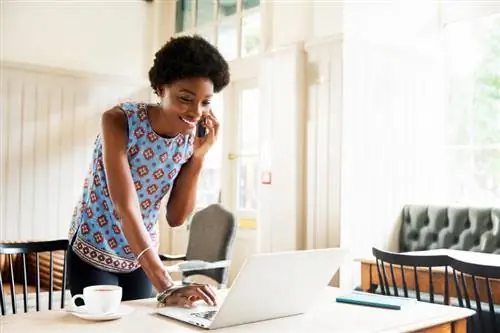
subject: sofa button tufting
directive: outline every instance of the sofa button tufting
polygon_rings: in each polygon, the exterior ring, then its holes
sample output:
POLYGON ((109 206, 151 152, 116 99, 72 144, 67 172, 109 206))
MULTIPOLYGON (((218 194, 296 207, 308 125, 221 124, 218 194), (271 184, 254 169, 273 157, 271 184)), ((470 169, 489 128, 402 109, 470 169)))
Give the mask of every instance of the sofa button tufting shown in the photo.
POLYGON ((454 238, 454 244, 458 244, 459 242, 459 238, 460 237, 456 236, 454 238))
POLYGON ((474 245, 477 246, 480 244, 480 238, 478 238, 480 237, 476 238, 474 245))
POLYGON ((444 221, 444 227, 449 227, 449 221, 450 220, 446 219, 444 221))
POLYGON ((486 227, 487 227, 488 230, 492 230, 493 228, 493 222, 490 220, 489 220, 486 227))
POLYGON ((468 220, 466 220, 465 225, 466 230, 467 229, 471 227, 471 222, 468 220))

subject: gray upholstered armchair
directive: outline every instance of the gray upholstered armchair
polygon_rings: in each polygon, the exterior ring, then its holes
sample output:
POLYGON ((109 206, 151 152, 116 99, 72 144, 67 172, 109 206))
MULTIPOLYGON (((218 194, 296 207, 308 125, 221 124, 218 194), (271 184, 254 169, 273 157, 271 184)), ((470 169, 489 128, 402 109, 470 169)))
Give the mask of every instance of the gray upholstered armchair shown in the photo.
POLYGON ((167 271, 171 272, 178 272, 181 274, 183 283, 188 283, 191 276, 196 275, 202 275, 210 278, 217 282, 220 288, 226 287, 227 283, 233 241, 236 233, 236 224, 234 215, 219 204, 213 204, 195 213, 189 227, 189 237, 186 255, 176 255, 160 254, 160 259, 165 262, 172 261, 182 261, 173 265, 167 266, 167 271))

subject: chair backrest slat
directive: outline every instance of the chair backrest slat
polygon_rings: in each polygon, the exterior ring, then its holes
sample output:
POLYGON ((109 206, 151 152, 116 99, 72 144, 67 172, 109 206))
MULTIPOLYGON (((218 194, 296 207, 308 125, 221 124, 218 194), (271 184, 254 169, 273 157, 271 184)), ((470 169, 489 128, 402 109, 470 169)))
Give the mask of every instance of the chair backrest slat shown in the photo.
POLYGON ((464 293, 465 303, 467 308, 471 308, 470 297, 469 299, 468 290, 468 285, 464 275, 463 272, 460 273, 462 285, 462 290, 464 293))
POLYGON ((8 257, 9 266, 10 280, 10 288, 11 296, 12 308, 13 314, 17 314, 16 295, 15 289, 14 268, 13 263, 12 254, 9 254, 8 257))
POLYGON ((434 289, 433 282, 432 267, 429 267, 428 270, 429 285, 430 297, 430 302, 433 303, 434 303, 434 289))
POLYGON ((28 281, 27 283, 28 276, 26 260, 26 254, 24 253, 22 254, 22 258, 23 286, 23 296, 24 312, 27 312, 28 310, 28 304, 27 299, 28 301, 28 295, 27 291, 28 287, 28 281))
POLYGON ((494 303, 492 293, 492 288, 489 277, 486 277, 485 280, 487 294, 488 300, 488 304, 490 319, 493 325, 493 327, 499 327, 498 330, 500 333, 500 321, 497 326, 496 320, 494 303))
POLYGON ((485 324, 483 318, 483 312, 481 304, 481 299, 478 288, 476 280, 476 277, 473 275, 471 275, 474 293, 476 304, 476 313, 478 314, 479 322, 479 326, 481 327, 481 331, 484 332, 486 331, 485 324))
POLYGON ((394 272, 394 268, 392 263, 390 263, 390 270, 392 281, 394 293, 395 296, 399 296, 397 285, 397 281, 396 281, 394 272))
POLYGON ((454 281, 456 293, 459 302, 459 306, 461 307, 465 307, 464 306, 460 284, 457 272, 454 268, 452 269, 453 273, 454 281))
MULTIPOLYGON (((449 305, 449 282, 447 277, 444 282, 445 283, 444 298, 444 303, 445 305, 449 305)), ((448 266, 445 266, 445 276, 448 277, 448 266)))
POLYGON ((413 266, 414 277, 416 293, 417 300, 419 301, 421 300, 420 295, 419 278, 418 280, 417 266, 413 266))
POLYGON ((421 301, 420 300, 420 282, 419 284, 418 279, 417 266, 413 266, 413 277, 415 280, 415 290, 417 293, 417 300, 421 301))
POLYGON ((404 294, 404 297, 408 298, 408 289, 407 287, 405 274, 404 267, 403 265, 400 265, 400 269, 402 277, 402 281, 404 294))
POLYGON ((379 267, 383 266, 383 262, 377 258, 376 261, 376 265, 377 269, 378 277, 380 284, 381 291, 383 295, 386 295, 385 286, 385 282, 383 276, 381 272, 381 268, 379 267))
POLYGON ((40 258, 39 253, 36 253, 36 311, 40 311, 40 300, 39 296, 40 292, 40 258))
MULTIPOLYGON (((36 311, 40 311, 41 278, 40 259, 40 253, 49 253, 48 300, 48 309, 52 311, 53 305, 53 298, 55 281, 54 272, 54 252, 61 251, 64 253, 63 271, 60 307, 64 308, 65 303, 66 281, 66 253, 69 243, 67 239, 37 242, 22 242, 0 243, 0 255, 4 255, 8 260, 9 267, 7 271, 9 276, 7 280, 9 284, 12 314, 17 314, 17 304, 16 299, 18 291, 16 287, 16 282, 22 285, 23 307, 24 313, 29 311, 29 289, 34 281, 35 289, 36 311), (35 263, 34 267, 32 266, 33 256, 35 263), (15 269, 19 263, 21 269, 15 269), (22 281, 16 281, 16 279, 22 279, 22 281), (28 261, 31 263, 29 266, 28 261)), ((4 282, 0 273, 0 304, 2 316, 8 314, 8 308, 6 302, 6 298, 4 282)), ((47 270, 43 270, 44 278, 47 270)))
POLYGON ((49 277, 49 293, 48 306, 49 310, 52 310, 52 302, 53 284, 53 253, 54 252, 50 251, 50 263, 49 272, 50 270, 49 277))
POLYGON ((385 287, 388 295, 391 295, 389 282, 386 270, 386 262, 382 261, 382 269, 384 281, 385 287))
POLYGON ((1 272, 0 274, 0 307, 2 316, 5 315, 5 302, 4 295, 3 280, 1 272))
MULTIPOLYGON (((66 263, 67 253, 65 250, 63 258, 64 261, 63 264, 62 283, 62 290, 66 290, 66 269, 67 271, 66 263)), ((61 300, 60 307, 63 308, 64 308, 65 302, 65 293, 63 292, 61 296, 61 300)))

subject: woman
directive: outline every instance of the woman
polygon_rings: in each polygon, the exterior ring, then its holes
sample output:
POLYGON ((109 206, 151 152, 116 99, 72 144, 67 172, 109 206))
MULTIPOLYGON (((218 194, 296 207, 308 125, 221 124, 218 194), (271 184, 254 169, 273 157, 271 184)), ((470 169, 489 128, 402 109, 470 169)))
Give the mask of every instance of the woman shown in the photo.
POLYGON ((182 225, 195 206, 197 182, 207 153, 216 140, 220 125, 209 107, 213 94, 222 90, 230 81, 228 65, 216 48, 198 36, 185 36, 172 39, 157 52, 149 76, 152 88, 161 101, 157 104, 137 103, 125 103, 103 112, 100 131, 95 142, 91 167, 84 183, 81 199, 75 209, 69 234, 68 273, 70 290, 73 295, 82 293, 83 287, 100 284, 120 285, 123 290, 123 301, 152 297, 152 287, 159 292, 157 299, 167 305, 191 306, 196 300, 203 300, 209 304, 215 304, 214 292, 208 286, 195 284, 182 287, 174 287, 171 278, 159 259, 157 251, 157 222, 162 198, 168 196, 166 218, 171 227, 182 225), (207 130, 205 136, 195 135, 198 122, 207 130))

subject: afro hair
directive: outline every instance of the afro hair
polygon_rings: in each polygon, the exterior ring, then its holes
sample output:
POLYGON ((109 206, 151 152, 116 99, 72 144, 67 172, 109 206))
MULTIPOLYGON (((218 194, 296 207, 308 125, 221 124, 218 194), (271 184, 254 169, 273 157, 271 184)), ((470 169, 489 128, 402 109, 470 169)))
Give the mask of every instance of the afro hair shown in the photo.
POLYGON ((155 54, 154 63, 149 72, 149 78, 152 89, 158 94, 158 88, 162 85, 169 84, 182 79, 201 77, 210 79, 214 86, 214 90, 217 94, 230 83, 230 76, 228 63, 214 46, 197 34, 192 36, 181 36, 172 38, 155 54))

